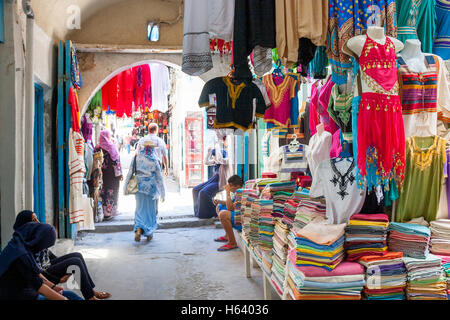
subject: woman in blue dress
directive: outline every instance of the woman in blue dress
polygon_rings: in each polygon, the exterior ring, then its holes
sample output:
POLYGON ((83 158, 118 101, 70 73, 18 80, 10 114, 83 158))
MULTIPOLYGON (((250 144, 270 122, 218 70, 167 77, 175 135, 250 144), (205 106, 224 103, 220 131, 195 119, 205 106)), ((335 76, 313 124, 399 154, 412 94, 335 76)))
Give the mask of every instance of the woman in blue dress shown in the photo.
POLYGON ((165 194, 165 187, 161 169, 156 152, 154 142, 142 139, 137 147, 135 159, 132 163, 125 182, 125 189, 136 167, 136 174, 138 181, 138 191, 135 195, 136 199, 135 224, 134 227, 135 237, 135 241, 139 242, 142 235, 147 237, 147 241, 151 240, 154 232, 157 228, 157 211, 158 199, 161 198, 164 202, 165 194))

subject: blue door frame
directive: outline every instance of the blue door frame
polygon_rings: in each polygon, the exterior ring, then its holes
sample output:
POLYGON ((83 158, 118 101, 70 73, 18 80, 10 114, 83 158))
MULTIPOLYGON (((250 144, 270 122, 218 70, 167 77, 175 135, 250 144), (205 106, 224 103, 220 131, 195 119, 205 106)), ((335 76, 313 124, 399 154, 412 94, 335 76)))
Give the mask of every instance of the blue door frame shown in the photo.
POLYGON ((37 84, 35 84, 35 109, 34 132, 34 177, 33 181, 34 201, 34 206, 33 211, 37 214, 38 218, 42 223, 46 223, 45 212, 45 180, 44 149, 44 130, 43 115, 44 111, 43 100, 43 88, 37 84))
POLYGON ((4 24, 4 0, 0 0, 0 43, 4 43, 5 39, 4 24))

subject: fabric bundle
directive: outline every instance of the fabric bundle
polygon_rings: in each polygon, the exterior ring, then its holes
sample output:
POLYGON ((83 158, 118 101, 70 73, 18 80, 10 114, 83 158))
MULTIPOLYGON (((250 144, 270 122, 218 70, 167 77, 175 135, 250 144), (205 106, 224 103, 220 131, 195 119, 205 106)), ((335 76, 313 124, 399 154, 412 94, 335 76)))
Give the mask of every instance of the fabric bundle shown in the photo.
POLYGON ((272 194, 276 192, 283 191, 292 193, 296 190, 297 186, 295 181, 281 181, 283 182, 279 182, 271 183, 267 184, 263 191, 263 193, 272 193, 272 194))
POLYGON ((259 199, 260 208, 258 225, 259 241, 259 245, 262 250, 267 250, 271 251, 273 246, 272 239, 274 232, 275 224, 273 220, 272 214, 273 208, 273 200, 267 200, 259 199))
POLYGON ((300 266, 296 265, 297 256, 295 249, 289 252, 289 258, 287 264, 286 289, 288 297, 293 300, 361 300, 361 292, 365 284, 364 267, 358 263, 345 261, 341 263, 331 271, 313 266, 300 266))
POLYGON ((389 233, 388 242, 389 251, 398 251, 403 252, 404 256, 425 259, 429 252, 430 229, 428 227, 421 225, 405 223, 391 222, 388 228, 389 233))
POLYGON ((274 206, 273 211, 273 217, 278 218, 283 218, 283 213, 286 201, 292 196, 292 192, 278 191, 280 192, 275 192, 273 195, 274 206))
POLYGON ((450 256, 446 255, 446 256, 441 255, 437 255, 435 256, 441 259, 441 265, 445 273, 447 285, 447 295, 450 301, 450 256))
POLYGON ((252 204, 257 198, 257 196, 254 190, 244 189, 243 192, 241 210, 242 214, 242 218, 243 234, 244 236, 247 240, 249 242, 250 231, 250 227, 252 211, 252 204))
POLYGON ((272 258, 272 269, 271 280, 275 287, 278 293, 281 295, 283 294, 283 288, 285 280, 285 262, 283 263, 282 259, 275 253, 273 253, 272 258))
POLYGON ((260 203, 261 199, 254 199, 254 200, 251 205, 251 210, 250 227, 249 240, 251 245, 256 247, 259 243, 259 216, 261 208, 260 203))
POLYGON ((261 267, 262 265, 263 273, 264 271, 269 278, 271 276, 272 262, 272 257, 273 253, 272 250, 268 250, 261 248, 260 249, 262 261, 261 267))
POLYGON ((293 193, 291 199, 295 201, 300 202, 303 200, 307 200, 310 199, 309 196, 309 189, 304 188, 298 190, 293 193))
POLYGON ((366 284, 363 292, 368 300, 404 300, 405 296, 404 292, 406 285, 406 281, 407 271, 403 262, 403 252, 388 252, 382 256, 375 255, 369 256, 363 256, 359 261, 359 263, 366 267, 366 284))
POLYGON ((268 184, 277 183, 281 182, 277 179, 275 178, 263 178, 261 179, 257 179, 256 182, 256 187, 260 192, 264 190, 268 184))
POLYGON ((297 255, 296 266, 316 266, 330 271, 337 267, 340 262, 344 259, 344 232, 346 224, 345 223, 336 225, 312 222, 300 230, 296 230, 296 241, 297 245, 296 250, 297 255))
POLYGON ((348 225, 346 229, 345 245, 348 261, 354 261, 364 256, 383 255, 387 252, 387 230, 389 223, 389 219, 387 215, 383 214, 356 214, 350 217, 348 225))
POLYGON ((283 218, 282 219, 284 224, 285 224, 290 228, 293 226, 297 210, 299 203, 292 199, 288 199, 290 200, 287 200, 284 206, 283 214, 283 218))
POLYGON ((406 291, 408 300, 447 300, 447 288, 446 277, 441 264, 441 259, 433 254, 429 254, 425 259, 420 259, 408 257, 404 257, 403 260, 408 271, 407 278, 407 287, 406 291))
POLYGON ((272 268, 273 277, 272 282, 274 282, 279 289, 279 293, 282 294, 282 290, 285 278, 285 274, 284 272, 286 264, 287 257, 287 253, 288 243, 287 236, 289 232, 287 226, 282 223, 281 220, 276 220, 275 226, 275 230, 273 240, 273 254, 272 256, 275 264, 272 268))
POLYGON ((434 254, 446 255, 450 255, 450 219, 438 219, 440 220, 432 221, 430 223, 431 238, 430 245, 430 251, 434 254))
POLYGON ((302 200, 298 206, 296 212, 294 223, 294 228, 300 229, 302 228, 312 221, 318 218, 325 219, 326 213, 326 205, 316 201, 308 200, 302 200))

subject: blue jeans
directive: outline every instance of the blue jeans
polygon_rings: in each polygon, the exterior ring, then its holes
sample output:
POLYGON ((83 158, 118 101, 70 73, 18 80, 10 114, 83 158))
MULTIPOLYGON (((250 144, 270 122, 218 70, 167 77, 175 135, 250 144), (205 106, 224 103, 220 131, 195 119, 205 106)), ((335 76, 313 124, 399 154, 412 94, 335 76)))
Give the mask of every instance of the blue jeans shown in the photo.
POLYGON ((215 206, 212 201, 214 197, 219 191, 219 176, 220 175, 216 174, 207 181, 197 186, 192 189, 194 206, 194 210, 195 216, 201 219, 208 219, 217 216, 215 206))
MULTIPOLYGON (((63 291, 63 296, 70 300, 85 300, 79 296, 74 292, 70 291, 63 291)), ((39 294, 36 300, 49 300, 46 297, 40 294, 39 294)))

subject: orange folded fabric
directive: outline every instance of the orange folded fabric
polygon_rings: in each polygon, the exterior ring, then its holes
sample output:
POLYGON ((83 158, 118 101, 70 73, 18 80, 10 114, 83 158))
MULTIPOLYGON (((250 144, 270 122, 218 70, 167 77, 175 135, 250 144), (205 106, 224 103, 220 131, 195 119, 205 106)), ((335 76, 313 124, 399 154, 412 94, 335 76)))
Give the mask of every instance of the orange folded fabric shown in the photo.
POLYGON ((374 255, 366 256, 361 257, 360 260, 364 262, 378 261, 381 260, 389 260, 393 259, 402 258, 403 256, 403 252, 387 252, 385 255, 381 256, 374 255))

